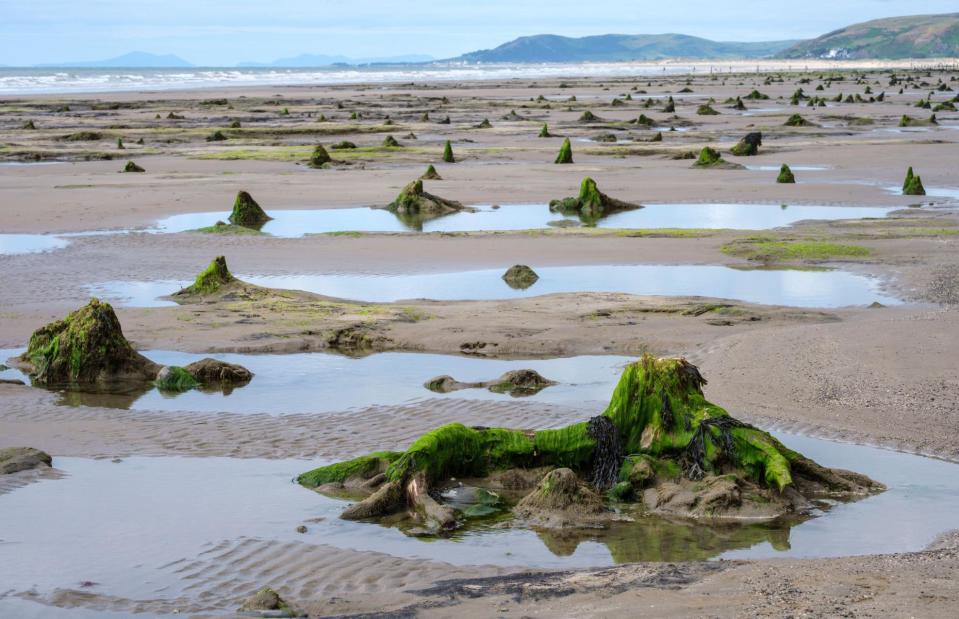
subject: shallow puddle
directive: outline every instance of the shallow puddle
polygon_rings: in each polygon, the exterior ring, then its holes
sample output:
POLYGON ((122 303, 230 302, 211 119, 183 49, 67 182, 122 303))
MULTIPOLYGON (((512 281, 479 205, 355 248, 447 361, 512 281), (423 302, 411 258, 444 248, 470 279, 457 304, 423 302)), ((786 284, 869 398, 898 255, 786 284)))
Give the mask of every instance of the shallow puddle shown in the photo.
MULTIPOLYGON (((495 209, 490 205, 476 205, 477 212, 462 212, 426 221, 402 219, 384 209, 352 208, 302 210, 270 210, 269 214, 275 218, 261 227, 261 232, 280 237, 297 237, 312 234, 343 232, 456 232, 546 229, 559 222, 580 223, 578 218, 551 213, 546 204, 508 204, 495 209)), ((602 228, 647 228, 766 229, 785 226, 804 220, 829 220, 885 217, 896 208, 878 207, 760 204, 727 204, 711 203, 699 204, 671 203, 667 204, 648 204, 642 209, 614 214, 599 221, 596 225, 602 228)), ((199 229, 227 219, 230 212, 210 212, 177 215, 159 221, 155 227, 157 232, 172 233, 199 229)))
POLYGON ((45 252, 66 247, 69 242, 65 239, 50 235, 42 234, 0 234, 0 255, 10 255, 45 252))
POLYGON ((211 458, 135 457, 117 461, 54 457, 56 466, 68 474, 63 479, 39 481, 1 496, 0 581, 9 592, 32 590, 44 596, 59 588, 80 590, 86 581, 94 593, 137 599, 171 599, 190 594, 198 586, 190 574, 199 569, 214 569, 225 582, 242 564, 244 553, 231 557, 228 549, 247 540, 323 544, 345 549, 374 551, 404 558, 437 560, 462 565, 492 564, 535 567, 576 567, 609 565, 622 562, 702 560, 711 558, 820 557, 918 551, 955 525, 955 514, 959 512, 959 469, 956 464, 868 447, 778 433, 785 443, 826 465, 854 469, 887 484, 888 492, 853 503, 837 504, 821 515, 793 526, 782 524, 722 525, 647 517, 603 531, 544 533, 517 527, 505 520, 467 530, 449 538, 414 538, 390 527, 338 519, 345 502, 327 498, 291 483, 292 477, 319 464, 305 461, 211 458), (305 535, 294 532, 303 523, 309 528, 305 535))
MULTIPOLYGON (((622 356, 583 356, 549 359, 503 360, 461 356, 417 353, 379 353, 360 358, 326 353, 266 354, 259 355, 218 353, 205 355, 166 351, 140 351, 155 362, 165 365, 184 365, 208 356, 242 365, 256 374, 251 382, 230 392, 194 390, 178 394, 162 393, 151 386, 129 393, 96 393, 60 392, 59 404, 67 406, 100 406, 135 410, 287 414, 294 413, 306 414, 336 412, 382 405, 410 403, 432 398, 508 401, 511 395, 494 393, 486 389, 466 389, 447 394, 435 393, 426 389, 423 383, 444 373, 464 382, 492 381, 511 369, 533 369, 557 383, 523 399, 546 403, 580 405, 585 402, 597 402, 597 408, 602 408, 620 377, 623 366, 636 359, 622 356)), ((17 378, 29 382, 19 371, 11 369, 0 373, 0 378, 17 378)), ((0 363, 24 351, 19 350, 0 350, 0 363)))
MULTIPOLYGON (((867 305, 875 301, 885 304, 898 304, 899 300, 881 291, 879 279, 837 270, 790 270, 740 269, 711 265, 602 265, 547 267, 531 265, 541 278, 528 289, 513 289, 502 280, 504 270, 494 269, 441 273, 393 275, 377 274, 312 274, 273 276, 237 274, 240 279, 259 286, 306 291, 331 297, 369 302, 392 302, 411 299, 472 300, 515 299, 555 293, 602 292, 660 296, 696 296, 743 301, 760 304, 815 308, 867 305)), ((158 299, 179 290, 181 282, 134 282, 112 281, 88 286, 89 293, 120 305, 143 307, 170 305, 171 301, 158 299)))

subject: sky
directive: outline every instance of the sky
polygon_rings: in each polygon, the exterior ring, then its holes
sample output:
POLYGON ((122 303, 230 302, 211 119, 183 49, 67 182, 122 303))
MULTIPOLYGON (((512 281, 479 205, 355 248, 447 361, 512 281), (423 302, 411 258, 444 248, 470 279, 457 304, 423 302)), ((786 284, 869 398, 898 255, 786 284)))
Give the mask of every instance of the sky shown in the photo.
POLYGON ((177 55, 197 65, 227 66, 246 61, 263 62, 304 53, 366 57, 426 54, 440 59, 495 46, 519 36, 546 33, 576 36, 611 33, 642 34, 673 32, 726 41, 748 41, 811 38, 852 23, 888 16, 959 11, 958 0, 803 0, 793 3, 782 0, 589 0, 550 0, 546 1, 490 0, 239 0, 0 0, 0 65, 18 66, 63 61, 99 60, 134 51, 177 55))

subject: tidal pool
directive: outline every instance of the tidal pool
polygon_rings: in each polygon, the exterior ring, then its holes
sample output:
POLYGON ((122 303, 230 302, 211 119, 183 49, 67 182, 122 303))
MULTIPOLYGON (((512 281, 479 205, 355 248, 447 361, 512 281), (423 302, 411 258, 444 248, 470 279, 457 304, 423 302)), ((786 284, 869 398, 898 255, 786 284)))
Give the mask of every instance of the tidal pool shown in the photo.
MULTIPOLYGON (((549 228, 559 222, 578 224, 580 219, 550 212, 547 204, 507 204, 495 209, 490 205, 476 205, 476 212, 461 212, 426 221, 398 217, 387 210, 361 207, 305 210, 268 210, 273 218, 261 228, 261 232, 280 237, 299 237, 303 235, 342 232, 446 232, 501 231, 549 228)), ((614 214, 599 221, 596 225, 602 228, 647 228, 766 229, 787 226, 802 220, 830 220, 885 217, 896 208, 879 207, 762 204, 672 203, 668 204, 648 204, 642 209, 614 214)), ((199 229, 227 219, 230 212, 209 212, 177 215, 159 221, 154 232, 173 233, 199 229)))
POLYGON ((67 246, 68 241, 62 238, 55 236, 43 234, 0 234, 0 255, 11 255, 44 252, 62 248, 67 246))
MULTIPOLYGON (((39 481, 0 496, 3 529, 0 544, 0 579, 7 593, 30 591, 44 597, 59 589, 79 589, 89 581, 95 593, 137 600, 161 600, 195 596, 199 584, 190 574, 211 561, 224 579, 242 566, 232 564, 227 549, 242 546, 245 540, 330 546, 383 553, 397 557, 438 560, 460 565, 498 565, 553 568, 604 566, 625 562, 703 560, 719 558, 822 557, 918 551, 955 525, 955 514, 959 512, 959 468, 955 464, 876 448, 777 433, 786 444, 827 465, 854 469, 888 485, 886 493, 856 502, 834 504, 817 517, 796 524, 784 523, 725 525, 647 517, 609 529, 556 534, 529 530, 504 519, 461 531, 449 538, 411 538, 395 527, 340 520, 337 516, 346 503, 322 496, 290 482, 294 476, 320 463, 316 461, 162 457, 131 457, 119 461, 53 457, 56 467, 67 474, 61 479, 39 481), (301 523, 309 527, 305 535, 294 532, 301 523)), ((12 595, 0 601, 0 614, 18 601, 12 595)))
MULTIPOLYGON (((591 292, 612 292, 659 296, 696 296, 735 300, 761 304, 814 308, 866 305, 876 301, 886 304, 898 304, 899 300, 883 292, 878 279, 839 270, 741 269, 712 265, 597 265, 546 267, 531 265, 541 278, 528 289, 513 289, 501 279, 505 268, 442 273, 392 274, 328 274, 264 275, 236 274, 240 279, 259 286, 306 291, 337 298, 368 302, 392 302, 411 299, 468 300, 515 299, 555 293, 591 292)), ((88 286, 89 293, 122 305, 137 307, 152 307, 170 305, 171 301, 159 298, 178 290, 183 283, 170 281, 140 282, 112 281, 88 286)))
MULTIPOLYGON (((286 414, 295 413, 304 414, 338 412, 379 405, 412 403, 432 398, 451 398, 475 400, 510 400, 512 396, 481 389, 467 389, 448 394, 435 393, 426 389, 423 383, 437 376, 447 374, 463 382, 491 380, 510 370, 530 368, 559 383, 522 399, 548 403, 577 405, 586 402, 596 402, 597 411, 603 409, 625 365, 636 359, 623 356, 581 356, 549 359, 505 360, 461 356, 418 353, 379 353, 359 358, 328 353, 248 354, 213 353, 208 355, 146 349, 142 354, 160 364, 182 366, 207 356, 242 365, 256 374, 251 382, 228 392, 193 390, 178 394, 164 393, 151 386, 122 393, 88 393, 59 390, 59 404, 67 406, 101 406, 134 410, 286 414)), ((0 373, 0 378, 18 378, 29 383, 29 379, 14 368, 0 373)), ((0 362, 22 353, 23 349, 0 350, 0 362)))

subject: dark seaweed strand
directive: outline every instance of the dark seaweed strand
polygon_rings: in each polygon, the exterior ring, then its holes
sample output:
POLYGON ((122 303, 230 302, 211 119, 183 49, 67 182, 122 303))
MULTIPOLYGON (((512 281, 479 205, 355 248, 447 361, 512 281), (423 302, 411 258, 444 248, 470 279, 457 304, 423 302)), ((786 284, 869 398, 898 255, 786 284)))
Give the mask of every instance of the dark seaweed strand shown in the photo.
POLYGON ((607 416, 599 416, 589 419, 587 426, 587 434, 597 442, 593 455, 593 461, 590 482, 596 489, 604 490, 613 486, 618 478, 618 474, 624 458, 623 449, 618 429, 612 421, 607 416))
POLYGON ((702 420, 683 452, 680 461, 684 473, 689 480, 700 480, 705 476, 706 442, 707 433, 710 433, 711 428, 716 428, 719 432, 717 446, 728 458, 733 459, 735 452, 734 440, 730 428, 751 426, 726 415, 702 420))

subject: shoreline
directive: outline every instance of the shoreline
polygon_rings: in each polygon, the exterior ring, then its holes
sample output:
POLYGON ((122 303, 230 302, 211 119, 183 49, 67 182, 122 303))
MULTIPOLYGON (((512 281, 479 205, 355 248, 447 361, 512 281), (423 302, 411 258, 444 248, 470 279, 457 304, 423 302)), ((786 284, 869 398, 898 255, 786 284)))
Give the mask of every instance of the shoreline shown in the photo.
POLYGON ((745 75, 771 72, 802 73, 813 71, 872 71, 882 69, 915 70, 955 70, 959 65, 959 58, 831 60, 821 59, 748 59, 708 60, 676 58, 656 61, 600 61, 557 63, 468 63, 379 65, 367 67, 193 67, 171 68, 97 67, 0 67, 0 100, 26 97, 37 98, 64 96, 76 97, 131 94, 154 95, 158 94, 181 95, 201 91, 230 93, 242 89, 298 88, 313 89, 319 87, 340 88, 380 86, 394 87, 406 83, 415 89, 414 84, 451 84, 468 85, 494 81, 589 79, 623 80, 646 77, 673 77, 709 75, 745 75), (192 86, 178 84, 130 85, 89 88, 81 86, 59 89, 43 87, 16 90, 3 88, 4 75, 17 73, 47 73, 53 75, 72 72, 128 75, 132 72, 184 74, 194 73, 207 74, 301 74, 299 79, 246 80, 228 84, 225 77, 192 86))

